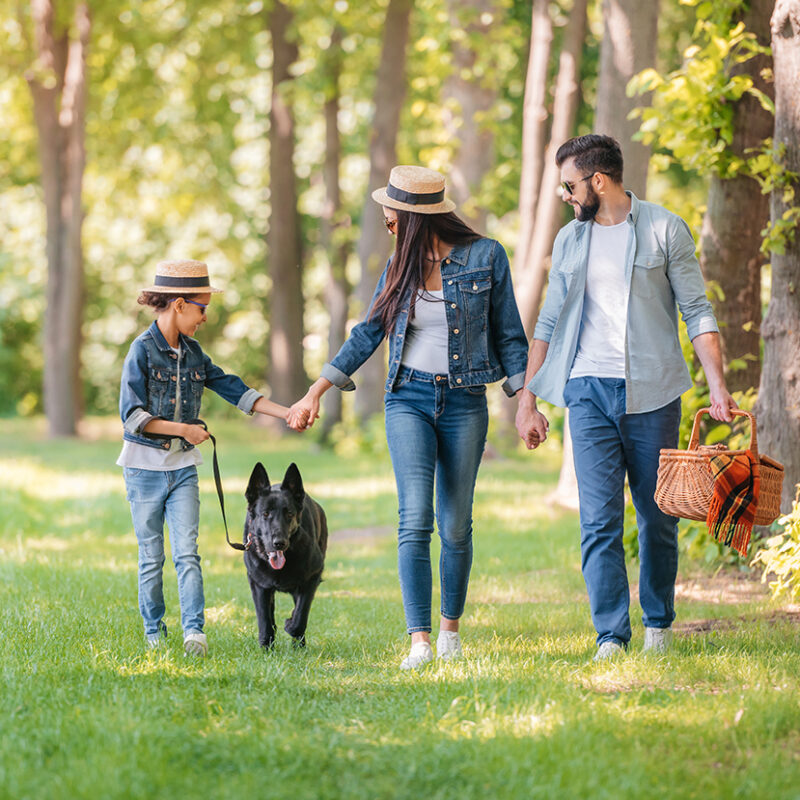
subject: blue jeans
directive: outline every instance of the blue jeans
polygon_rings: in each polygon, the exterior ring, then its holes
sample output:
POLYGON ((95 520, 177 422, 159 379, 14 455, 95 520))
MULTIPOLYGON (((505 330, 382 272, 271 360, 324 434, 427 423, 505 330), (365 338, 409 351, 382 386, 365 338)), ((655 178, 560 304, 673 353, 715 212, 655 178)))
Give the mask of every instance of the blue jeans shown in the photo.
POLYGON ((436 489, 436 518, 441 544, 440 569, 441 595, 441 615, 447 619, 458 620, 463 613, 472 561, 472 507, 475 483, 486 439, 488 416, 485 386, 449 389, 446 378, 401 367, 395 390, 385 395, 385 418, 387 438, 397 485, 399 509, 398 550, 399 575, 408 633, 431 630, 431 607, 432 583, 430 547, 434 518, 434 482, 436 489))
POLYGON ((139 546, 138 577, 139 608, 144 622, 144 634, 153 634, 164 628, 163 618, 165 613, 162 574, 164 560, 164 520, 168 524, 173 561, 176 569, 183 633, 202 632, 204 624, 204 601, 203 582, 197 546, 199 519, 199 492, 197 470, 195 465, 172 471, 160 471, 124 468, 123 472, 135 531, 139 546))
POLYGON ((568 380, 564 395, 568 410, 580 504, 582 566, 598 645, 608 640, 627 645, 631 636, 629 613, 629 590, 623 547, 624 487, 626 471, 637 518, 640 565, 639 596, 645 627, 668 628, 674 619, 674 588, 678 564, 677 519, 660 511, 654 499, 660 448, 677 448, 681 410, 680 397, 653 412, 626 414, 625 380, 584 377, 568 380))

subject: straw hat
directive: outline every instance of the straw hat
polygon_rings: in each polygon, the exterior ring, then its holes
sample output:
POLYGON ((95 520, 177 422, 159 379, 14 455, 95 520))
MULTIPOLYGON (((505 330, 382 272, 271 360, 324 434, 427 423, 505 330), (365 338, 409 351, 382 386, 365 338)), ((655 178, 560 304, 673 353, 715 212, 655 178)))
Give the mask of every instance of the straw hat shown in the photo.
POLYGON ((455 208, 455 203, 444 197, 445 187, 445 178, 441 173, 428 168, 417 166, 395 166, 391 171, 388 186, 373 191, 372 198, 380 205, 398 210, 403 210, 423 214, 434 214, 450 212, 455 208))
POLYGON ((156 274, 154 284, 140 291, 169 294, 212 293, 221 293, 223 290, 211 286, 209 281, 208 268, 204 262, 192 260, 170 260, 159 262, 156 266, 156 274))

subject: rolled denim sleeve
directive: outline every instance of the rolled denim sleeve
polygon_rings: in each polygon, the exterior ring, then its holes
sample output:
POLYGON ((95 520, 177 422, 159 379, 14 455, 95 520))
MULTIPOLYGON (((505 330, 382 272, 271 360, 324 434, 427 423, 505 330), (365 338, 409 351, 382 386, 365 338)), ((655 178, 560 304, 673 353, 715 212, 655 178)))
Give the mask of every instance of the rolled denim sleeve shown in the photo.
POLYGON ((205 386, 248 415, 253 415, 253 407, 257 400, 264 395, 246 385, 239 376, 227 373, 221 368, 213 363, 208 355, 203 352, 203 359, 205 374, 205 386))
POLYGON ((706 295, 703 277, 695 252, 695 244, 688 225, 680 218, 676 216, 670 222, 668 229, 668 254, 667 275, 683 319, 686 325, 689 338, 693 339, 700 334, 719 331, 711 304, 706 295))
POLYGON ((506 252, 501 244, 495 243, 492 261, 493 277, 490 306, 490 328, 494 345, 504 372, 507 378, 502 387, 505 393, 510 397, 523 387, 527 360, 528 345, 514 293, 509 262, 506 252))
POLYGON ((124 430, 131 434, 141 434, 145 426, 153 419, 158 418, 147 411, 147 357, 144 345, 137 339, 132 344, 124 362, 121 379, 119 408, 124 430))
POLYGON ((350 391, 356 388, 350 376, 374 353, 387 334, 379 317, 372 317, 372 310, 378 297, 385 286, 388 267, 391 260, 390 258, 379 279, 364 320, 355 325, 347 339, 332 360, 323 366, 320 374, 342 390, 350 391))

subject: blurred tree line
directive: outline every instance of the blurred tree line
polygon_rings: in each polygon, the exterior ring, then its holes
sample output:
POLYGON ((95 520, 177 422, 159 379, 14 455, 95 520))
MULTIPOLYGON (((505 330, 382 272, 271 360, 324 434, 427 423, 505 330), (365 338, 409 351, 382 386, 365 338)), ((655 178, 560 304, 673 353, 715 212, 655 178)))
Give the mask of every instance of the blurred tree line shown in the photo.
MULTIPOLYGON (((80 415, 115 411, 120 367, 130 341, 148 322, 134 300, 161 258, 190 257, 208 261, 214 281, 228 290, 213 308, 202 340, 217 361, 285 403, 296 399, 363 312, 392 244, 368 193, 384 184, 394 163, 422 163, 447 173, 450 193, 467 221, 502 241, 513 255, 519 304, 529 333, 544 289, 553 236, 570 214, 556 195, 555 148, 568 136, 596 131, 618 136, 626 156, 626 182, 638 195, 666 205, 692 224, 723 329, 730 382, 741 391, 769 383, 761 411, 777 434, 762 442, 800 481, 800 377, 790 371, 798 350, 798 258, 796 189, 798 172, 798 0, 660 0, 376 0, 372 2, 275 0, 125 0, 112 4, 78 0, 0 1, 0 408, 0 414, 47 413, 53 435, 73 435, 80 415), (773 304, 762 328, 772 262, 773 304)), ((329 426, 346 414, 362 420, 379 410, 384 362, 376 355, 360 372, 354 402, 331 392, 324 423, 329 426)))

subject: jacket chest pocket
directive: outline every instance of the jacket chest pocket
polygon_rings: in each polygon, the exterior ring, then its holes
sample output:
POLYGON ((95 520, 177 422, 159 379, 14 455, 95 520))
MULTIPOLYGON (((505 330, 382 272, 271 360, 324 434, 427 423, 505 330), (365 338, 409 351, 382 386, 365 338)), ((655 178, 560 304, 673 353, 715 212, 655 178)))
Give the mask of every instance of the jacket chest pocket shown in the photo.
POLYGON ((167 368, 151 367, 149 375, 148 388, 148 402, 151 413, 164 418, 171 419, 174 413, 174 394, 170 404, 170 382, 171 373, 167 368))
POLYGON ((199 414, 200 405, 203 391, 205 386, 206 374, 204 370, 196 367, 187 368, 189 400, 192 407, 189 411, 192 417, 197 417, 199 414))
POLYGON ((659 297, 670 287, 666 274, 666 260, 663 254, 659 252, 651 252, 649 253, 637 253, 634 260, 631 282, 631 292, 636 295, 644 297, 659 297))
POLYGON ((461 280, 459 284, 460 293, 462 297, 466 321, 469 328, 477 330, 485 330, 487 325, 491 286, 491 278, 487 276, 461 280))

